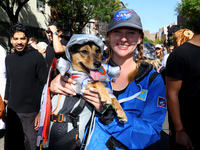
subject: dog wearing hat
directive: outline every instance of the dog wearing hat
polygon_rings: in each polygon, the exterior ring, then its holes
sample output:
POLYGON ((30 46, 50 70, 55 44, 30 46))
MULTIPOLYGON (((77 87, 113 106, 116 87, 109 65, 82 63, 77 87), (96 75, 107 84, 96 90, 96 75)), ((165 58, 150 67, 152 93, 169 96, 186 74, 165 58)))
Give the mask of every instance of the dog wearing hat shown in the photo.
POLYGON ((82 94, 81 89, 85 89, 96 88, 100 96, 101 100, 108 108, 110 104, 115 110, 118 118, 120 122, 125 123, 127 122, 127 118, 125 113, 122 108, 115 96, 112 94, 112 90, 111 81, 115 81, 120 72, 120 67, 118 66, 113 67, 107 64, 103 64, 103 51, 104 45, 102 41, 94 35, 80 34, 74 34, 66 46, 66 54, 68 61, 66 61, 63 59, 59 59, 57 63, 57 68, 60 72, 62 76, 69 74, 71 78, 77 82, 77 85, 71 85, 77 94, 82 94))

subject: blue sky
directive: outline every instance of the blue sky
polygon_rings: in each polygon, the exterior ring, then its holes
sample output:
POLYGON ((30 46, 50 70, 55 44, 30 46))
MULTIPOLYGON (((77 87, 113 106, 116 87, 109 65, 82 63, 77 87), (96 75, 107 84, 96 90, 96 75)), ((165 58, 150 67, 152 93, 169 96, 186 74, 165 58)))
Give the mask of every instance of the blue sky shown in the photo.
POLYGON ((121 0, 124 4, 128 3, 128 6, 125 7, 130 8, 134 10, 140 17, 142 22, 143 28, 143 30, 149 30, 151 34, 152 33, 155 33, 159 31, 159 28, 161 28, 167 25, 177 21, 177 15, 175 9, 179 3, 177 2, 181 0, 121 0))

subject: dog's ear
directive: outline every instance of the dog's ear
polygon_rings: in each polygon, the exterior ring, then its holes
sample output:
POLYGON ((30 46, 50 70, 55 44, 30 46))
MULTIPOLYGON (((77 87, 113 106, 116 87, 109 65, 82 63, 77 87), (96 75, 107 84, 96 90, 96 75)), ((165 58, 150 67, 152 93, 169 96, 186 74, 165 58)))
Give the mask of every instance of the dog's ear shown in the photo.
POLYGON ((80 46, 78 45, 74 45, 69 49, 69 53, 71 58, 69 59, 72 59, 72 55, 79 52, 80 48, 80 46))

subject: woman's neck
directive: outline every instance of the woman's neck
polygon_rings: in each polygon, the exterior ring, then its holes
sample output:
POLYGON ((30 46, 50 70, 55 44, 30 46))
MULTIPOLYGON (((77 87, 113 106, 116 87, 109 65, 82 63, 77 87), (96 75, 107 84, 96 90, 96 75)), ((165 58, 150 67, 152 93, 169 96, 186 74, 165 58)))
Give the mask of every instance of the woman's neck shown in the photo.
POLYGON ((124 59, 120 58, 122 59, 116 57, 112 57, 112 59, 115 63, 121 67, 121 72, 117 80, 117 81, 112 83, 113 89, 114 90, 118 91, 122 90, 128 86, 129 82, 129 74, 134 71, 137 67, 137 65, 133 59, 133 57, 128 58, 124 59))
MULTIPOLYGON (((133 59, 133 55, 125 58, 119 57, 114 55, 111 57, 113 62, 117 64, 117 65, 121 67, 121 69, 132 68, 136 68, 136 64, 137 65, 133 59)), ((127 73, 127 70, 126 71, 127 73)))

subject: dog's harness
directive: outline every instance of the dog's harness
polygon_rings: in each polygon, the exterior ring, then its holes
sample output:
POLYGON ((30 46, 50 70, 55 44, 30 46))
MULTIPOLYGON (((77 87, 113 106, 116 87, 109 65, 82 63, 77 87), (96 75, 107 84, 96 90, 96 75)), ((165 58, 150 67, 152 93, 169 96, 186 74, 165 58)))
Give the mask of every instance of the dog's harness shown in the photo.
MULTIPOLYGON (((57 64, 57 68, 62 76, 66 75, 66 73, 70 75, 71 78, 77 82, 77 84, 75 85, 71 85, 74 90, 77 94, 82 94, 81 89, 87 89, 87 85, 90 83, 94 82, 94 80, 87 74, 83 72, 75 71, 73 69, 70 62, 62 58, 59 58, 57 64)), ((117 78, 120 72, 120 67, 118 66, 113 66, 115 67, 108 65, 110 64, 102 64, 101 68, 99 69, 100 75, 100 80, 98 81, 102 82, 110 94, 111 98, 114 97, 112 90, 112 88, 110 84, 111 81, 116 81, 117 78)))

